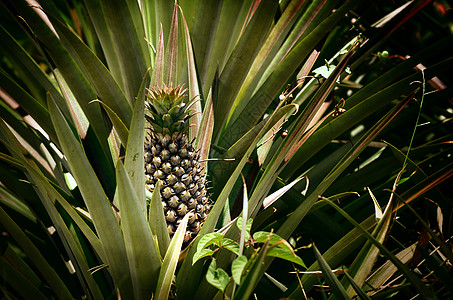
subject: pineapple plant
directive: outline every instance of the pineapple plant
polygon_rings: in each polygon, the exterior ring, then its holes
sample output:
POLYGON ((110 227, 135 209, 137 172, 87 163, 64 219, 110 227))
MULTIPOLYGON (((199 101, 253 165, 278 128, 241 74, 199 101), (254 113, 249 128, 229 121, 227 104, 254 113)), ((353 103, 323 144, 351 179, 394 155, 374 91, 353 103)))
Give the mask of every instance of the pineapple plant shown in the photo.
POLYGON ((382 1, 370 7, 360 0, 338 1, 168 1, 124 0, 50 1, 2 0, 0 8, 0 165, 0 295, 13 299, 238 299, 349 297, 385 297, 390 294, 408 298, 452 298, 451 201, 447 180, 453 176, 451 140, 451 28, 446 27, 449 10, 447 1, 382 1))
POLYGON ((145 166, 146 188, 152 193, 160 180, 160 190, 168 232, 171 238, 185 215, 189 215, 188 220, 189 225, 184 238, 184 242, 188 242, 197 235, 209 211, 208 195, 206 190, 204 170, 199 163, 199 156, 192 142, 188 140, 189 119, 193 111, 190 106, 194 103, 186 103, 186 90, 181 86, 175 88, 165 85, 161 88, 150 89, 147 95, 147 106, 149 114, 145 116, 149 124, 149 130, 145 143, 145 166))

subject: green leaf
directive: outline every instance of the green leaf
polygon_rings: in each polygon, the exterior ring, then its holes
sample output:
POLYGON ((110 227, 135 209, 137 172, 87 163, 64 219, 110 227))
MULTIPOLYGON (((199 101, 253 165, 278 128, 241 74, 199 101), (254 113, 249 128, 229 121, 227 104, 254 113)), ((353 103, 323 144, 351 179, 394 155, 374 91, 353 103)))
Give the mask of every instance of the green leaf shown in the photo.
MULTIPOLYGON (((272 23, 273 18, 278 5, 276 1, 266 1, 260 3, 258 7, 242 33, 240 38, 236 45, 219 77, 219 97, 223 101, 219 101, 215 104, 214 117, 216 121, 213 134, 214 140, 218 140, 236 96, 246 76, 253 58, 256 52, 261 45, 272 23)), ((242 133, 246 132, 253 127, 254 124, 242 128, 242 133)), ((227 148, 233 144, 227 144, 221 143, 220 146, 227 148)), ((237 141, 241 135, 235 135, 233 142, 237 141)), ((248 111, 255 111, 257 109, 248 111)))
POLYGON ((206 248, 199 251, 198 251, 194 254, 193 259, 193 261, 192 265, 196 263, 199 260, 204 257, 211 256, 217 251, 206 248))
POLYGON ((239 254, 240 249, 238 243, 228 238, 223 238, 219 243, 221 247, 227 249, 232 252, 236 254, 236 255, 240 255, 239 254))
POLYGON ((332 202, 330 201, 325 201, 334 208, 353 225, 362 232, 363 235, 387 257, 389 258, 407 278, 421 294, 421 295, 427 299, 436 299, 435 295, 430 289, 426 288, 419 278, 405 265, 392 253, 378 241, 374 237, 352 218, 342 209, 332 202))
POLYGON ((148 219, 149 225, 153 234, 156 238, 158 242, 161 257, 163 258, 169 246, 170 242, 170 238, 167 227, 164 210, 163 210, 161 194, 160 191, 161 183, 159 180, 156 184, 151 197, 149 206, 148 219))
MULTIPOLYGON (((119 116, 121 121, 128 126, 130 125, 132 113, 131 105, 128 102, 121 89, 109 71, 105 66, 87 46, 68 28, 53 16, 49 15, 50 19, 57 30, 63 43, 81 68, 85 73, 92 87, 103 102, 108 106, 119 116)), ((138 90, 138 87, 134 94, 134 98, 138 90)), ((130 47, 122 47, 126 49, 130 47)))
POLYGON ((334 295, 339 299, 351 299, 348 295, 345 290, 336 276, 332 271, 332 270, 319 251, 313 243, 313 249, 316 257, 323 272, 323 275, 329 286, 332 290, 334 295))
POLYGON ((133 297, 132 286, 132 282, 130 281, 129 274, 125 274, 123 270, 129 270, 129 266, 126 253, 126 249, 121 231, 108 199, 79 142, 73 134, 69 126, 58 108, 53 101, 49 98, 48 105, 52 121, 63 151, 67 159, 72 175, 76 181, 92 219, 103 248, 106 260, 104 263, 109 264, 109 270, 114 280, 118 285, 124 296, 133 297))
POLYGON ((211 263, 206 274, 206 279, 210 284, 214 286, 218 289, 223 293, 230 280, 230 278, 226 272, 222 269, 217 269, 216 266, 216 262, 214 258, 213 258, 211 263))
POLYGON ((372 198, 375 210, 375 217, 377 222, 379 222, 383 215, 383 214, 382 210, 377 200, 371 190, 367 187, 367 190, 371 197, 372 198))
MULTIPOLYGON (((195 112, 188 122, 192 125, 189 129, 189 140, 197 137, 201 125, 202 119, 202 110, 198 79, 197 76, 197 72, 193 50, 192 42, 191 42, 189 30, 185 18, 181 9, 182 21, 183 19, 186 47, 186 53, 188 69, 188 87, 189 91, 188 98, 195 102, 192 106, 195 112)), ((206 20, 203 18, 203 28, 210 28, 206 24, 206 20)), ((202 8, 210 6, 207 3, 203 3, 202 8)))
POLYGON ((197 252, 200 251, 205 248, 208 247, 213 244, 219 242, 223 239, 224 235, 221 233, 216 232, 212 232, 207 234, 202 237, 197 246, 197 252))
POLYGON ((149 68, 143 79, 135 102, 130 129, 130 133, 128 137, 125 158, 125 167, 135 191, 142 210, 146 212, 145 187, 145 178, 143 174, 145 168, 144 163, 144 147, 145 121, 144 115, 145 99, 145 86, 149 80, 149 68))
POLYGON ((275 257, 289 261, 297 264, 305 268, 306 268, 306 266, 302 260, 301 258, 296 255, 295 255, 294 251, 289 250, 289 249, 277 247, 273 247, 267 252, 267 256, 275 257))
POLYGON ((5 211, 1 206, 0 208, 0 222, 6 229, 11 236, 17 241, 20 246, 35 265, 57 296, 62 299, 72 299, 73 297, 62 280, 53 268, 46 260, 39 250, 21 229, 5 211))
POLYGON ((173 279, 176 268, 184 239, 188 222, 189 215, 187 213, 186 215, 178 226, 178 227, 172 239, 164 258, 160 272, 155 295, 158 300, 164 299, 168 299, 169 294, 173 279))
POLYGON ((117 183, 118 187, 117 194, 121 215, 121 225, 131 273, 135 296, 136 298, 151 297, 155 285, 157 280, 160 267, 160 257, 145 216, 145 213, 139 203, 134 189, 121 161, 118 161, 116 167, 117 183))
MULTIPOLYGON (((150 64, 148 47, 145 41, 144 36, 145 36, 143 23, 139 8, 138 2, 134 1, 106 0, 100 0, 101 5, 106 23, 110 32, 113 43, 113 47, 117 55, 120 69, 123 81, 124 91, 129 104, 133 105, 143 77, 145 75, 147 68, 150 64)), ((129 120, 125 119, 125 124, 129 125, 129 120)))
MULTIPOLYGON (((247 240, 246 241, 250 239, 250 231, 253 223, 253 219, 247 219, 246 229, 245 233, 244 240, 247 240)), ((239 217, 237 220, 236 225, 239 230, 242 230, 242 226, 243 222, 242 221, 242 217, 239 217)))
POLYGON ((258 242, 261 243, 265 243, 269 238, 269 245, 275 245, 279 247, 284 248, 291 249, 291 247, 282 242, 286 240, 276 234, 268 232, 260 231, 253 233, 253 239, 258 242))
POLYGON ((237 285, 240 285, 241 283, 242 274, 244 273, 244 270, 248 262, 248 260, 246 256, 242 255, 238 257, 232 262, 231 270, 232 272, 232 277, 237 285))
POLYGON ((344 272, 345 276, 352 286, 359 297, 360 299, 365 300, 371 300, 371 299, 361 287, 360 289, 360 287, 348 273, 349 272, 344 272))

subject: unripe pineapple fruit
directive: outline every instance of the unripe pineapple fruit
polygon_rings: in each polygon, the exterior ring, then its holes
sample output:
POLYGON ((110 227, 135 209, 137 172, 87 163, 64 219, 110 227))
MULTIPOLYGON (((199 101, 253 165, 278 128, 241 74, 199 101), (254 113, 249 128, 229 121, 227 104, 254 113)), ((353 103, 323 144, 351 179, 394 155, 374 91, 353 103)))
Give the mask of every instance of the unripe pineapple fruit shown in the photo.
POLYGON ((199 156, 196 150, 188 139, 188 120, 193 112, 190 108, 190 103, 184 102, 186 89, 179 86, 175 88, 165 86, 149 90, 147 105, 148 114, 146 115, 148 131, 145 141, 145 166, 146 188, 152 192, 158 181, 161 180, 160 190, 168 231, 171 238, 175 232, 178 225, 187 213, 189 215, 189 223, 184 240, 186 243, 196 236, 209 211, 208 197, 206 191, 204 170, 199 163, 199 156))

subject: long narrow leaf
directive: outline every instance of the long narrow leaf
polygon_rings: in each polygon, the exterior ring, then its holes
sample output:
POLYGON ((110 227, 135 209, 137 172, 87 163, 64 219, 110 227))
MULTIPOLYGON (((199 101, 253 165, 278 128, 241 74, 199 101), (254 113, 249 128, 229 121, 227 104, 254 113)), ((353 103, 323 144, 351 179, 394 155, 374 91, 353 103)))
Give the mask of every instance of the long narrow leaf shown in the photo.
POLYGON ((109 269, 112 276, 119 286, 124 297, 133 295, 129 272, 125 273, 124 270, 129 270, 129 266, 122 234, 110 204, 109 200, 103 190, 97 177, 88 161, 84 152, 79 143, 71 132, 69 127, 60 111, 53 101, 49 99, 48 104, 50 114, 63 151, 66 155, 71 172, 76 181, 87 206, 88 210, 92 217, 93 223, 99 236, 107 260, 105 263, 109 264, 109 269))
POLYGON ((139 202, 134 189, 122 163, 120 160, 117 164, 118 199, 121 213, 121 223, 127 255, 131 272, 135 298, 150 298, 154 290, 157 280, 160 267, 160 257, 158 254, 157 246, 152 236, 151 231, 146 220, 145 213, 139 202))
POLYGON ((345 290, 336 276, 332 271, 332 270, 319 251, 315 245, 314 244, 312 245, 315 255, 315 256, 323 272, 323 275, 326 280, 329 284, 329 286, 332 290, 336 298, 341 299, 351 299, 348 295, 345 290))
POLYGON ((170 288, 172 284, 174 275, 178 261, 184 239, 189 216, 190 215, 186 215, 178 226, 175 234, 173 237, 171 242, 165 255, 159 275, 157 286, 156 295, 155 299, 168 299, 170 288))

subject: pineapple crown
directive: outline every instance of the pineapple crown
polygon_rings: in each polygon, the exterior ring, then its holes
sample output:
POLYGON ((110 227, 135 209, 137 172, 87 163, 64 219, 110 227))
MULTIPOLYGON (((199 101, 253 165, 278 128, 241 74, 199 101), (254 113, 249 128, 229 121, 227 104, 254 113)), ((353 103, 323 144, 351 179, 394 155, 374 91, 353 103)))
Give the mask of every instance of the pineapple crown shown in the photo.
POLYGON ((194 112, 190 108, 193 103, 185 103, 186 93, 187 89, 184 89, 183 86, 178 86, 174 88, 171 86, 166 86, 164 83, 163 87, 156 87, 148 89, 146 107, 149 114, 145 115, 146 119, 152 126, 155 133, 171 134, 177 132, 186 131, 188 127, 186 120, 192 116, 194 112))

